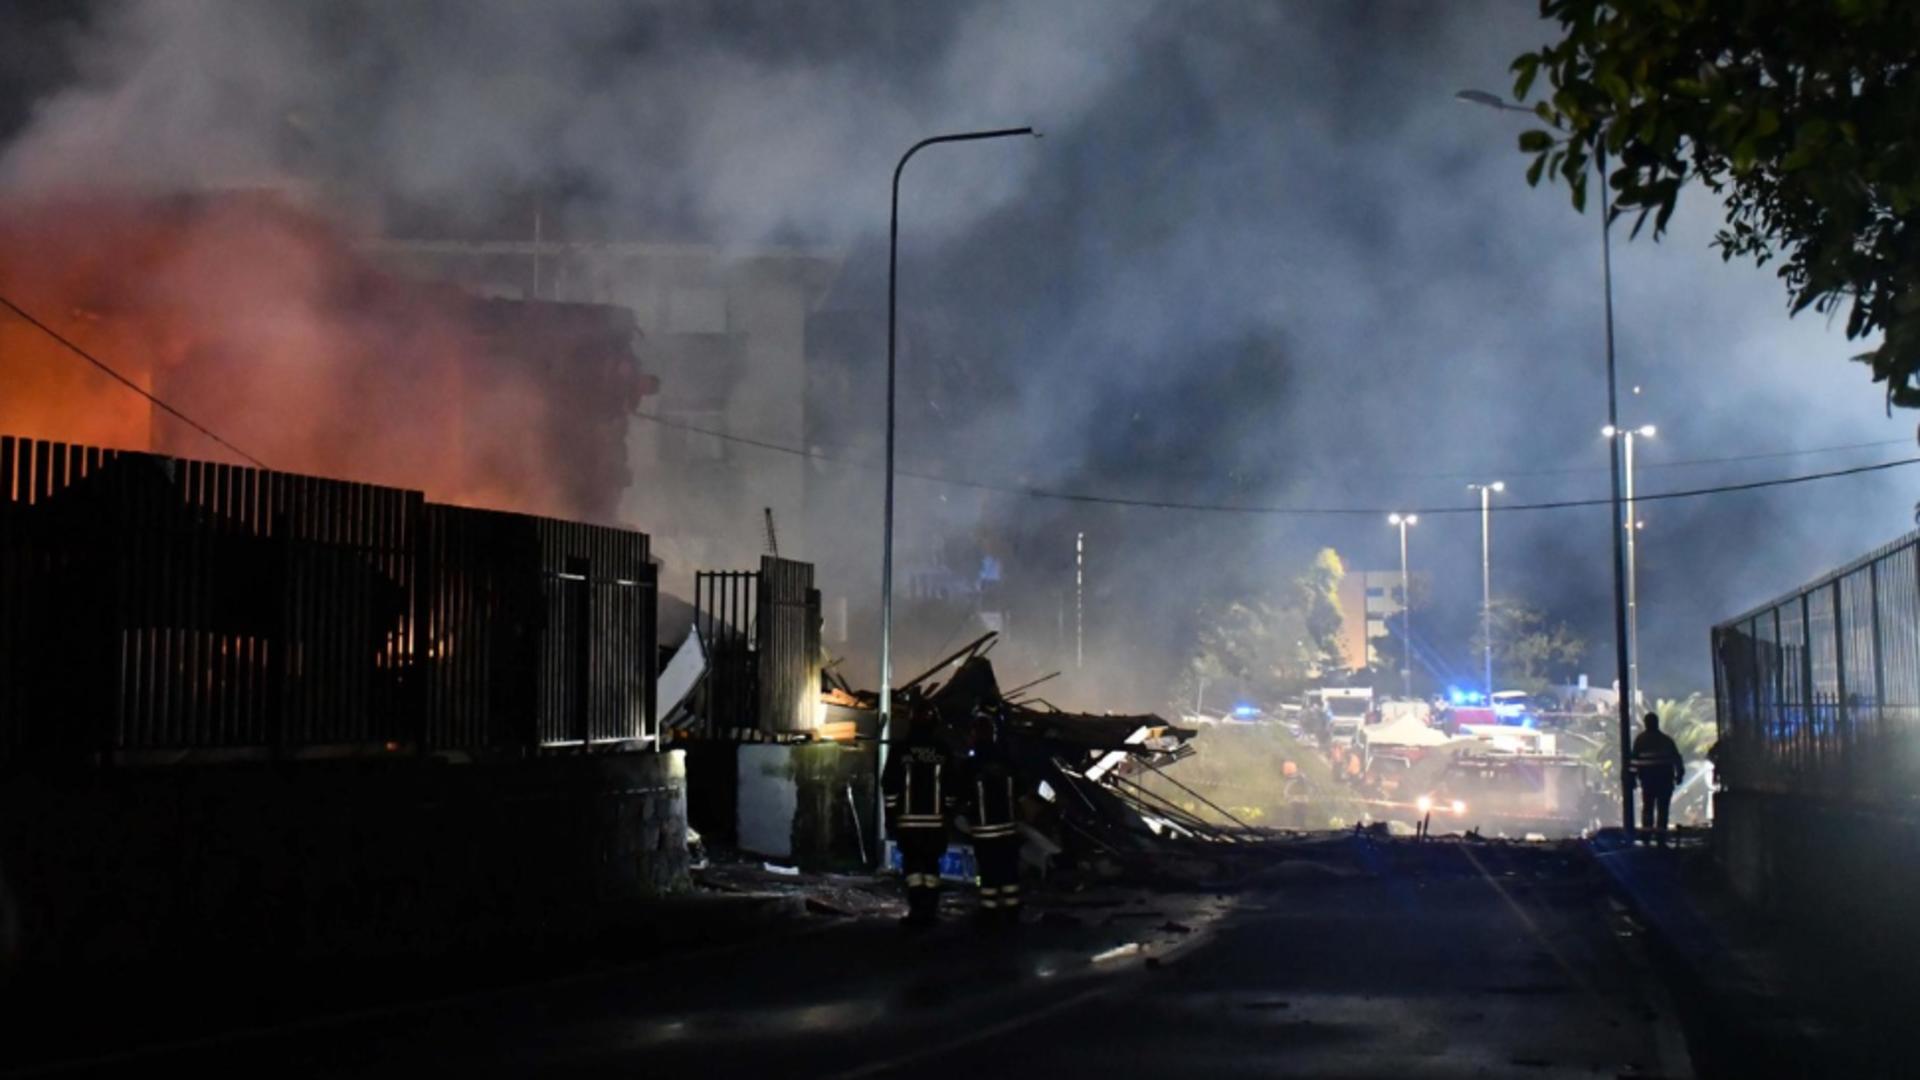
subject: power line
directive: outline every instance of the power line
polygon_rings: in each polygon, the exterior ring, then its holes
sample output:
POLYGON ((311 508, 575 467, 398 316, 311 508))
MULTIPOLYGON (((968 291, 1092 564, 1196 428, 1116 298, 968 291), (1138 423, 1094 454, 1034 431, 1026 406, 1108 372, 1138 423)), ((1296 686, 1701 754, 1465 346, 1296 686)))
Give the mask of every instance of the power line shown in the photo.
MULTIPOLYGON (((1753 453, 1718 457, 1645 462, 1636 462, 1636 470, 1643 471, 1741 463, 1860 450, 1912 445, 1909 440, 1900 439, 1753 453)), ((1485 475, 1526 476, 1573 475, 1606 473, 1608 468, 1595 466, 1552 469, 1518 470, 1489 469, 1474 473, 1437 473, 1424 475, 1439 477, 1459 477, 1485 475)))
MULTIPOLYGON (((899 475, 928 482, 1039 499, 1190 512, 1315 516, 1374 515, 1390 512, 1380 508, 1287 507, 1200 503, 1122 497, 1006 485, 899 469, 899 475)), ((137 384, 0 293, 0 304, 77 356, 180 421, 259 468, 268 465, 137 384)), ((1920 463, 1919 457, 1812 474, 1638 496, 1635 501, 1659 501, 1768 488, 1867 473, 1920 463)), ((778 453, 876 470, 877 465, 688 424, 652 414, 635 413, 642 420, 778 453)), ((1905 441, 1889 441, 1650 464, 1648 468, 1730 463, 1899 445, 1905 441)), ((1531 503, 1508 503, 1492 508, 1499 513, 1610 505, 1610 498, 1531 503)), ((1434 515, 1474 512, 1474 508, 1445 506, 1404 511, 1434 515)), ((1504 470, 1512 475, 1545 475, 1596 471, 1585 469, 1559 470, 1504 470)), ((1462 476, 1467 473, 1431 473, 1430 477, 1462 476)))
POLYGON ((140 386, 115 369, 28 312, 4 295, 0 295, 0 303, 22 319, 110 377, 218 444, 256 466, 265 469, 266 464, 140 386))
MULTIPOLYGON (((1363 508, 1341 507, 1292 507, 1188 502, 1125 497, 1017 486, 897 469, 898 475, 933 483, 1039 499, 1173 511, 1280 516, 1351 516, 1382 515, 1392 512, 1432 515, 1480 513, 1478 506, 1363 508)), ((1635 502, 1665 501, 1784 486, 1881 471, 1920 463, 1920 456, 1817 473, 1635 496, 1635 502)), ((879 471, 883 466, 701 427, 648 413, 635 413, 637 417, 660 425, 803 458, 879 471)), ((1489 508, 1495 513, 1611 506, 1610 497, 1531 503, 1507 503, 1489 508)))

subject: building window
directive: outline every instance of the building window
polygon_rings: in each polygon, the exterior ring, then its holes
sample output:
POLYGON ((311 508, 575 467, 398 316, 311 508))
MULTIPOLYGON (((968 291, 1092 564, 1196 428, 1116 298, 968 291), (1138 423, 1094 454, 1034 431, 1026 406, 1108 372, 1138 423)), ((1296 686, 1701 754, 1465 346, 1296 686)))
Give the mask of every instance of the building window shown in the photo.
POLYGON ((1368 598, 1379 598, 1385 596, 1385 588, 1377 586, 1373 586, 1366 589, 1365 594, 1368 598))

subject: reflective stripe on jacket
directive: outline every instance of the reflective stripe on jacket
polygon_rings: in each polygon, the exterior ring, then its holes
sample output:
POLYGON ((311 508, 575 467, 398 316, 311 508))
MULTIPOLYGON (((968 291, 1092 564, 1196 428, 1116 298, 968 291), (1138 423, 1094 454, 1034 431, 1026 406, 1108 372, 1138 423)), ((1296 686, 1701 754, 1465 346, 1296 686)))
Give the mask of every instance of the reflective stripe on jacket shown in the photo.
POLYGON ((977 771, 972 785, 970 815, 973 823, 972 834, 976 840, 1003 838, 1015 835, 1015 784, 1011 773, 1001 762, 988 762, 977 771))
POLYGON ((1684 774, 1684 763, 1676 745, 1670 737, 1659 731, 1642 731, 1632 743, 1631 765, 1638 783, 1650 787, 1663 788, 1677 785, 1684 774))
POLYGON ((885 781, 887 810, 895 815, 895 824, 901 829, 944 829, 955 803, 947 753, 944 748, 930 745, 906 745, 890 760, 885 781))

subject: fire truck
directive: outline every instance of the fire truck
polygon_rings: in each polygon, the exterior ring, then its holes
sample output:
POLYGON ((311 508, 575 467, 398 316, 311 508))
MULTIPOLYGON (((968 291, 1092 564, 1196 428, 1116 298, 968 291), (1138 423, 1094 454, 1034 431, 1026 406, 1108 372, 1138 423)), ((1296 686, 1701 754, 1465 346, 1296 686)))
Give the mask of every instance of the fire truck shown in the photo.
POLYGON ((1593 784, 1591 772, 1579 758, 1565 753, 1464 752, 1454 756, 1431 791, 1416 800, 1421 814, 1432 812, 1437 828, 1445 817, 1449 831, 1475 829, 1489 836, 1524 837, 1528 836, 1559 837, 1582 834, 1596 824, 1607 799, 1593 784))

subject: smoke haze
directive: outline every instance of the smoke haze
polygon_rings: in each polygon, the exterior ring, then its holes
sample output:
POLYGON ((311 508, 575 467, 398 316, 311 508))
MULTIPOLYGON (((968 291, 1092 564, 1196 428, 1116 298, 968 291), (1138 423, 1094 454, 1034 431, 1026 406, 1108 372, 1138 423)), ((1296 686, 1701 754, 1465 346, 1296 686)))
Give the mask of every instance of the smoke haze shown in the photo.
MULTIPOLYGON (((1552 35, 1525 4, 955 3, 97 3, 78 17, 26 8, 0 18, 27 66, 1 92, 0 188, 14 205, 79 191, 120 198, 262 186, 299 191, 340 231, 408 236, 525 236, 536 203, 556 234, 833 250, 845 258, 824 308, 845 316, 860 347, 837 419, 836 455, 878 458, 889 179, 900 151, 933 132, 1033 123, 1046 138, 930 150, 908 167, 901 197, 902 460, 918 469, 992 483, 1191 502, 1376 510, 1474 506, 1468 481, 1506 479, 1510 504, 1606 495, 1599 221, 1571 212, 1564 188, 1528 189, 1513 141, 1526 119, 1455 103, 1458 88, 1506 89, 1508 60, 1552 35)), ((1912 454, 1912 418, 1892 417, 1841 333, 1812 317, 1790 320, 1772 272, 1724 262, 1707 245, 1717 218, 1709 194, 1689 191, 1666 241, 1615 244, 1622 421, 1661 426, 1641 452, 1641 489, 1656 491, 1800 473, 1912 454), (1905 446, 1683 466, 1673 463, 1897 440, 1905 446)), ((926 552, 964 533, 1044 593, 1069 587, 1075 534, 1087 534, 1091 670, 1070 690, 1090 705, 1154 707, 1200 598, 1289 575, 1316 547, 1335 546, 1353 569, 1396 565, 1395 536, 1379 515, 1211 515, 1054 502, 904 480, 904 544, 926 552)), ((1662 695, 1709 686, 1706 627, 1911 527, 1911 474, 1896 471, 1777 490, 1647 505, 1640 578, 1644 677, 1662 695)), ((1494 522, 1494 588, 1572 621, 1590 642, 1588 674, 1612 681, 1608 511, 1503 512, 1494 522)), ((803 551, 863 603, 877 591, 878 477, 856 471, 834 535, 811 535, 803 551)), ((1426 516, 1410 540, 1413 566, 1435 574, 1435 608, 1470 616, 1479 598, 1478 515, 1426 516)), ((248 401, 264 428, 280 422, 282 405, 266 393, 248 401)), ((0 292, 36 271, 0 260, 0 292)))

